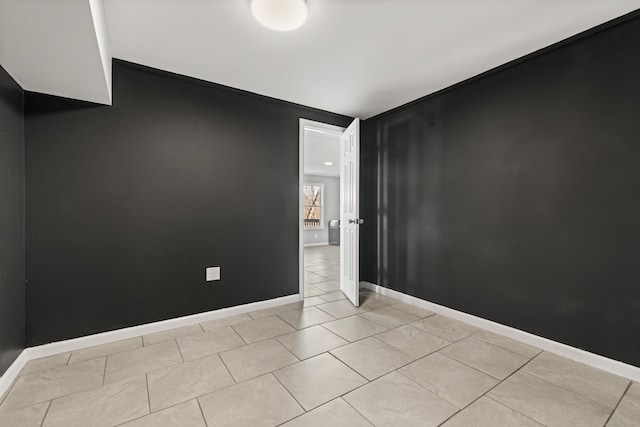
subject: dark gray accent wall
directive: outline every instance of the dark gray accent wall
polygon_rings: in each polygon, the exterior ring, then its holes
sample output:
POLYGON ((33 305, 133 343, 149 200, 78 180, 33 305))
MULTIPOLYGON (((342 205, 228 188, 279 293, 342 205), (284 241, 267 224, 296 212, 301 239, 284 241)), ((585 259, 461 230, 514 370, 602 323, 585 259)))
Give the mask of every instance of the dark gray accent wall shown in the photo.
POLYGON ((640 17, 634 16, 511 66, 365 121, 362 148, 362 216, 367 221, 362 229, 362 278, 396 290, 640 367, 640 120, 640 17))
POLYGON ((33 345, 298 293, 298 147, 299 117, 344 126, 349 118, 115 60, 113 66, 113 106, 97 106, 28 92, 26 99, 27 170, 27 344, 33 345), (221 266, 221 281, 207 283, 204 279, 206 266, 221 266))
POLYGON ((24 230, 24 190, 25 168, 23 90, 0 66, 0 374, 1 376, 25 347, 25 295, 24 230))

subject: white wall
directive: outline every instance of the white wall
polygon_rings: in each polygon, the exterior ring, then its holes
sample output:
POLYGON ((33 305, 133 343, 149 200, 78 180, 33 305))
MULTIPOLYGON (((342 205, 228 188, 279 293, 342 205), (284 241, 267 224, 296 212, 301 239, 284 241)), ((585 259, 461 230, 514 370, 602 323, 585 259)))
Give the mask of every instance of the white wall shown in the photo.
POLYGON ((317 243, 328 243, 328 221, 334 219, 339 219, 340 207, 340 181, 338 177, 333 177, 310 175, 304 174, 304 182, 315 183, 324 183, 324 229, 309 230, 305 230, 303 239, 305 245, 317 243))

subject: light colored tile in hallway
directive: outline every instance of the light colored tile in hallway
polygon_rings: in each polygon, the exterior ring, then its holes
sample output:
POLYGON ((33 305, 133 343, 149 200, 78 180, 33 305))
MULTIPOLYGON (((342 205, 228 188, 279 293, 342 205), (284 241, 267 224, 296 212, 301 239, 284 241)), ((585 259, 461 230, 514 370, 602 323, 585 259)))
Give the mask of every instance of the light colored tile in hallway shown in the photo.
POLYGON ((67 365, 70 357, 72 353, 63 353, 61 354, 54 355, 47 357, 41 358, 28 361, 27 363, 20 373, 20 375, 25 375, 29 374, 43 371, 60 367, 67 365))
POLYGON ((153 345, 158 343, 175 339, 196 334, 202 334, 203 330, 198 323, 193 325, 190 325, 156 333, 143 336, 143 341, 145 346, 153 345))
POLYGON ((323 354, 274 372, 277 378, 306 410, 312 409, 346 393, 368 382, 351 369, 329 354, 323 354))
POLYGON ((178 364, 183 361, 175 341, 164 342, 136 349, 114 354, 107 357, 107 361, 104 382, 106 384, 142 374, 151 371, 178 364))
POLYGON ((353 342, 387 330, 385 327, 358 316, 352 316, 346 318, 324 324, 323 326, 336 334, 349 341, 353 342))
POLYGON ((434 353, 400 369, 399 372, 420 385, 459 408, 463 408, 498 384, 498 380, 439 353, 434 353))
POLYGON ((71 364, 83 361, 97 358, 120 352, 142 347, 143 343, 141 336, 105 344, 94 346, 79 350, 73 351, 68 364, 71 364))
POLYGON ((529 358, 520 355, 472 338, 466 338, 451 345, 441 350, 442 354, 466 364, 478 370, 501 380, 504 379, 528 362, 529 358))
POLYGON ((283 424, 283 427, 323 427, 327 426, 336 427, 374 427, 367 420, 350 406, 342 398, 338 398, 317 408, 293 420, 283 424))
POLYGON ((412 357, 374 337, 370 337, 339 348, 330 352, 336 357, 370 381, 401 367, 414 359, 412 357))
POLYGON ((413 326, 417 327, 449 341, 452 342, 457 341, 480 331, 479 329, 468 324, 440 315, 434 315, 412 323, 413 326))
POLYGON ((296 329, 302 329, 317 325, 331 321, 336 320, 334 317, 315 307, 309 307, 300 310, 296 310, 281 314, 278 316, 296 329))
POLYGON ((543 352, 524 367, 523 371, 551 383, 572 391, 590 399, 604 404, 611 408, 616 406, 629 384, 629 380, 594 368, 548 352, 543 352))
POLYGON ((347 402, 376 426, 386 426, 411 427, 416 426, 429 427, 438 425, 457 412, 457 408, 446 401, 431 393, 397 372, 393 372, 370 383, 348 394, 344 398, 347 402))
POLYGON ((51 402, 44 402, 39 404, 34 405, 4 413, 0 413, 0 426, 10 426, 33 427, 41 427, 43 420, 51 402))
POLYGON ((472 404, 465 410, 457 414, 441 426, 444 427, 495 427, 499 426, 512 427, 543 427, 543 425, 538 423, 527 417, 487 397, 482 397, 472 404))
POLYGON ((586 427, 595 426, 602 427, 612 411, 604 405, 586 398, 560 387, 554 385, 523 372, 517 372, 488 393, 489 397, 542 424, 551 427, 582 426, 586 427))
POLYGON ((277 316, 272 316, 233 326, 236 332, 249 344, 295 331, 295 329, 277 316))
POLYGON ((200 404, 206 420, 209 427, 223 426, 228 427, 274 427, 305 412, 296 401, 275 378, 271 373, 251 380, 204 396, 199 398, 200 404))
POLYGON ((149 398, 152 412, 180 403, 234 384, 235 382, 218 355, 213 355, 148 373, 149 398))
POLYGON ((207 332, 213 330, 236 325, 248 322, 253 320, 253 318, 247 314, 241 314, 228 317, 207 321, 201 323, 202 328, 207 332))
POLYGON ((145 415, 149 413, 149 409, 147 393, 146 379, 143 375, 97 388, 66 396, 53 400, 46 417, 43 427, 91 426, 96 427, 111 427, 145 415))
POLYGON ((349 343, 347 341, 326 329, 321 326, 315 326, 292 333, 276 337, 281 343, 301 360, 329 351, 349 343))
POLYGON ((270 339, 225 352, 221 353, 220 356, 236 381, 241 382, 264 374, 289 365, 298 362, 298 359, 275 339, 270 339))
POLYGON ((219 329, 215 329, 211 331, 192 335, 178 339, 177 343, 181 353, 185 361, 191 360, 210 355, 235 348, 245 345, 244 340, 237 334, 233 328, 229 327, 219 329))
POLYGON ((450 344, 449 342, 443 339, 411 325, 405 325, 376 335, 377 338, 398 349, 403 352, 408 354, 415 359, 419 358, 438 350, 450 344))
POLYGON ((158 412, 147 415, 122 425, 121 427, 207 427, 197 400, 190 400, 190 401, 174 406, 158 412))
POLYGON ((361 314, 361 316, 390 329, 407 324, 420 319, 422 317, 391 307, 393 306, 385 306, 385 307, 375 310, 367 312, 361 314))
POLYGON ((75 364, 36 373, 19 377, 0 407, 0 413, 46 401, 69 394, 102 386, 105 363, 105 357, 97 358, 75 364))

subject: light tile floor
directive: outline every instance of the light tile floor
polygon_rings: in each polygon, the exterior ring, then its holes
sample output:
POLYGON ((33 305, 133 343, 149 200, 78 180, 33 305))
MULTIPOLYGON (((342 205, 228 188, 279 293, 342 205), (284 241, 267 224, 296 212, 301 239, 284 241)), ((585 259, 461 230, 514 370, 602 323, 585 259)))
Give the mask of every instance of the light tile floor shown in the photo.
POLYGON ((339 248, 330 246, 305 249, 305 301, 172 330, 30 361, 0 404, 0 427, 49 426, 205 427, 222 426, 445 426, 640 426, 640 385, 616 376, 399 301, 363 290, 361 307, 354 308, 339 290, 339 248))

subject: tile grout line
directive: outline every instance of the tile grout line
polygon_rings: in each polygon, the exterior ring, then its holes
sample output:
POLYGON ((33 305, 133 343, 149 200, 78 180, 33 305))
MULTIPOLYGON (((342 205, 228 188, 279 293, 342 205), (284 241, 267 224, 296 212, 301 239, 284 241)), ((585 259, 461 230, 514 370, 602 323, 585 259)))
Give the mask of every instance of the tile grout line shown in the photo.
MULTIPOLYGON (((479 396, 468 404, 453 414, 437 426, 441 426, 447 422, 455 416, 460 413, 466 409, 481 398, 489 393, 518 372, 537 357, 539 355, 536 355, 516 370, 502 380, 479 396)), ((501 402, 498 402, 516 412, 526 417, 527 418, 531 418, 501 402)), ((540 424, 538 421, 534 420, 540 424)), ((490 398, 489 396, 486 397, 490 398)))
POLYGON ((208 427, 208 423, 205 415, 204 414, 201 404, 199 400, 199 397, 198 397, 194 399, 196 400, 196 401, 200 410, 200 412, 202 416, 205 423, 205 426, 208 427))
POLYGON ((185 360, 179 345, 177 342, 177 339, 172 340, 175 342, 177 348, 179 353, 182 360, 182 363, 184 363, 187 361, 185 360))
POLYGON ((145 377, 147 393, 148 401, 149 412, 148 416, 149 415, 152 413, 150 399, 150 389, 149 384, 148 375, 149 374, 145 373, 145 377))
POLYGON ((543 426, 545 425, 526 415, 521 413, 510 407, 501 402, 500 402, 489 396, 485 395, 484 395, 480 397, 485 397, 499 405, 503 406, 528 419, 534 422, 543 426))
MULTIPOLYGON (((268 373, 268 374, 272 375, 276 380, 284 389, 294 400, 300 407, 303 411, 303 413, 295 417, 285 421, 286 422, 288 422, 305 414, 311 411, 311 410, 307 411, 305 408, 298 400, 289 390, 280 380, 275 374, 275 370, 268 373)), ((280 368, 278 369, 282 369, 284 368, 280 368)), ((314 407, 312 410, 315 409, 314 407)), ((288 365, 291 366, 293 365, 288 365)), ((258 378, 260 377, 255 377, 258 378)))
POLYGON ((102 386, 106 385, 105 384, 106 378, 106 374, 107 360, 108 356, 104 356, 104 364, 103 375, 102 386))
POLYGON ((616 411, 631 387, 633 383, 631 380, 628 384, 612 411, 607 418, 603 426, 606 427, 607 425, 610 421, 616 411))
POLYGON ((49 401, 49 405, 48 405, 43 418, 40 424, 40 427, 42 427, 44 424, 46 418, 52 405, 52 401, 53 400, 49 401))

